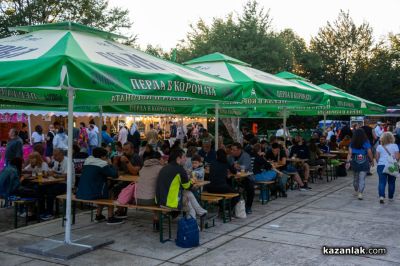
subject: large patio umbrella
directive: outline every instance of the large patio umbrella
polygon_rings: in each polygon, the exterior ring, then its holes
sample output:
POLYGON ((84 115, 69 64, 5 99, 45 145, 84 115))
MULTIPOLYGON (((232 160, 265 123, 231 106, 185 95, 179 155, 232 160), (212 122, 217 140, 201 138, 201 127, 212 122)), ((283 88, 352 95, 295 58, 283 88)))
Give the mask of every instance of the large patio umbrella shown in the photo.
POLYGON ((293 105, 299 106, 302 105, 321 105, 325 93, 318 90, 297 84, 291 82, 268 73, 253 68, 248 64, 239 60, 220 53, 213 53, 185 62, 184 64, 201 71, 237 83, 242 84, 242 101, 240 105, 235 104, 222 106, 225 108, 263 107, 264 110, 276 111, 278 107, 293 105))
POLYGON ((365 115, 382 114, 386 112, 386 107, 382 105, 373 102, 365 99, 346 92, 343 89, 339 88, 327 83, 325 83, 318 86, 322 88, 333 92, 349 99, 350 99, 361 102, 361 104, 360 109, 363 115, 365 115))
POLYGON ((65 243, 71 244, 71 216, 72 160, 72 137, 74 104, 78 106, 93 105, 102 106, 136 104, 162 104, 166 105, 211 104, 227 101, 238 101, 240 97, 240 85, 222 80, 158 58, 113 41, 120 36, 71 22, 58 23, 33 26, 17 27, 13 30, 28 32, 27 34, 8 37, 0 40, 0 99, 19 102, 64 106, 68 106, 68 162, 66 223, 65 234, 65 243))

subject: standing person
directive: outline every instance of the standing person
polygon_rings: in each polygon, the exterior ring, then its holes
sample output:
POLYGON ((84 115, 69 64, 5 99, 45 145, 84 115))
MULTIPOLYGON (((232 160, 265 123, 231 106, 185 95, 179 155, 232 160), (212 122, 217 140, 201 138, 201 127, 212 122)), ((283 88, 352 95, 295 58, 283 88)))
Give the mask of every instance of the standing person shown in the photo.
MULTIPOLYGON (((17 158, 23 161, 23 143, 22 139, 18 136, 17 130, 14 128, 10 128, 8 136, 9 136, 9 140, 7 143, 5 154, 5 162, 7 166, 12 160, 13 160, 17 158)), ((17 169, 20 174, 22 169, 21 170, 22 165, 17 167, 20 167, 17 169)))
POLYGON ((280 129, 278 129, 275 135, 277 137, 284 137, 286 141, 287 138, 290 138, 290 134, 287 128, 286 127, 286 131, 285 133, 284 126, 282 123, 280 126, 280 129))
POLYGON ((91 124, 92 125, 93 125, 94 130, 96 134, 99 134, 99 130, 94 121, 94 119, 91 119, 89 122, 89 128, 91 124))
POLYGON ((327 136, 326 138, 328 142, 332 139, 330 138, 335 135, 334 130, 333 132, 332 127, 328 127, 327 130, 327 136))
POLYGON ((89 143, 89 155, 91 155, 94 148, 97 147, 98 147, 98 134, 97 134, 93 125, 94 124, 90 124, 89 129, 88 135, 89 143))
MULTIPOLYGON (((370 143, 373 155, 375 156, 376 150, 376 146, 375 148, 374 144, 377 138, 375 134, 375 130, 371 129, 373 128, 367 125, 365 125, 361 127, 364 131, 370 143)), ((373 175, 372 174, 370 170, 367 174, 369 176, 373 175)))
POLYGON ((382 122, 378 121, 376 126, 374 130, 376 136, 376 140, 374 144, 378 143, 380 138, 384 132, 384 130, 382 126, 382 122))
POLYGON ((52 159, 53 153, 53 142, 55 135, 54 131, 54 127, 52 123, 51 125, 50 123, 49 128, 46 138, 46 150, 45 154, 47 163, 50 163, 52 159))
POLYGON ((376 154, 377 167, 377 171, 379 178, 379 188, 378 186, 379 193, 380 203, 384 205, 386 183, 388 183, 388 195, 389 201, 393 201, 393 198, 395 190, 395 183, 396 177, 382 172, 388 162, 390 156, 391 157, 396 160, 400 158, 398 146, 394 143, 395 139, 391 132, 386 132, 381 135, 380 141, 381 139, 381 144, 377 147, 376 154))
POLYGON ((350 137, 351 138, 353 134, 353 133, 347 123, 342 123, 345 125, 341 128, 339 136, 339 140, 341 140, 342 141, 345 137, 346 135, 350 137))
POLYGON ((362 129, 358 129, 354 132, 352 140, 349 147, 349 151, 346 163, 346 169, 349 169, 350 164, 354 173, 354 178, 353 185, 356 193, 358 193, 358 199, 361 200, 363 199, 363 194, 365 186, 365 178, 371 166, 373 166, 373 157, 371 149, 371 146, 365 133, 362 129))
POLYGON ((104 125, 102 127, 102 142, 106 144, 107 145, 112 144, 114 140, 111 137, 107 132, 107 127, 108 126, 104 125))
POLYGON ((170 121, 169 123, 170 127, 170 144, 173 144, 175 141, 177 134, 177 128, 174 122, 170 121))
POLYGON ((79 146, 82 147, 88 148, 88 134, 86 126, 84 122, 81 122, 80 124, 80 128, 78 142, 79 146))
MULTIPOLYGON (((64 128, 62 127, 61 126, 58 130, 58 131, 53 140, 53 148, 55 149, 59 149, 63 151, 66 155, 66 153, 68 149, 68 138, 64 131, 64 128)), ((53 154, 54 156, 54 152, 53 150, 53 154)))
POLYGON ((123 146, 127 141, 128 135, 128 131, 126 127, 125 126, 121 126, 118 134, 118 140, 123 146))
POLYGON ((178 140, 182 143, 183 143, 185 138, 186 134, 184 126, 182 122, 180 122, 178 128, 177 126, 177 131, 176 140, 178 140))
MULTIPOLYGON (((244 151, 240 143, 233 143, 231 147, 231 154, 228 158, 229 163, 234 166, 237 171, 241 171, 243 166, 245 170, 247 172, 252 172, 251 158, 249 154, 244 151)), ((252 214, 252 205, 255 193, 254 188, 254 180, 250 177, 246 177, 240 182, 246 192, 246 200, 245 204, 246 210, 246 214, 252 214)))
POLYGON ((22 125, 21 129, 18 134, 18 135, 22 140, 24 145, 25 144, 29 144, 29 134, 27 130, 27 125, 24 123, 22 123, 22 125))
POLYGON ((156 150, 158 141, 158 134, 156 130, 154 129, 154 125, 152 124, 150 124, 150 129, 146 134, 146 136, 147 144, 152 146, 154 150, 156 150))
POLYGON ((215 150, 211 148, 211 142, 207 141, 203 141, 202 144, 202 148, 198 153, 203 159, 206 164, 210 164, 213 163, 216 159, 216 154, 215 150))
POLYGON ((136 124, 134 123, 133 123, 129 132, 128 139, 128 141, 132 143, 135 151, 135 153, 139 153, 141 141, 141 138, 140 133, 138 129, 136 124))
POLYGON ((35 127, 35 131, 32 134, 31 140, 32 138, 32 144, 34 145, 39 144, 43 144, 44 140, 43 129, 40 125, 38 125, 35 127))
POLYGON ((250 132, 248 128, 244 127, 242 130, 243 137, 244 143, 245 144, 251 143, 249 142, 256 137, 254 135, 252 132, 250 132))
POLYGON ((400 122, 399 120, 396 124, 396 128, 394 130, 395 138, 395 142, 398 146, 400 151, 400 122))

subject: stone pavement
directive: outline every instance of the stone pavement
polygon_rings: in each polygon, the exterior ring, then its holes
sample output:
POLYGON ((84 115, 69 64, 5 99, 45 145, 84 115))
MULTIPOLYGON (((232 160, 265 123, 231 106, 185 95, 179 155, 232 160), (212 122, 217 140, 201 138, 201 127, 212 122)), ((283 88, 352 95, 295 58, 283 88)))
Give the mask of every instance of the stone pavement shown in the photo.
MULTIPOLYGON (((329 182, 318 180, 317 184, 310 184, 312 191, 290 191, 287 199, 281 198, 271 201, 266 205, 255 202, 253 212, 247 219, 236 219, 226 224, 218 222, 216 226, 201 232, 201 246, 191 249, 177 248, 173 242, 161 244, 158 239, 158 234, 152 232, 151 214, 147 213, 131 211, 129 219, 124 225, 108 226, 104 223, 91 223, 88 212, 77 216, 77 224, 73 226, 73 234, 77 236, 93 235, 115 239, 115 243, 106 247, 67 261, 60 261, 19 252, 18 247, 23 244, 34 242, 47 237, 60 237, 63 231, 59 219, 14 230, 0 233, 0 265, 149 265, 302 265, 400 265, 400 197, 396 196, 396 201, 379 205, 377 194, 377 176, 368 177, 364 200, 360 201, 353 194, 350 176, 329 182), (387 248, 387 254, 378 256, 369 255, 359 256, 324 256, 321 251, 323 245, 332 246, 350 246, 383 247, 387 248)), ((176 230, 176 223, 172 226, 176 230)))

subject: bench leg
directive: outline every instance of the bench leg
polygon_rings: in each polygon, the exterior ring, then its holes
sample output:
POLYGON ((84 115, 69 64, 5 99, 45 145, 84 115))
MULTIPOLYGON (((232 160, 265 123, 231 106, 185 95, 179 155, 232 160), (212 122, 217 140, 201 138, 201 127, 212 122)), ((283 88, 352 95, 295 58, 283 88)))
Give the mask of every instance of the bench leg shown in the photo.
POLYGON ((76 212, 76 204, 73 200, 72 205, 72 222, 73 226, 75 224, 76 212))
POLYGON ((63 228, 65 224, 66 214, 66 200, 63 200, 63 210, 62 214, 63 212, 62 217, 62 226, 63 228))
POLYGON ((14 228, 17 228, 18 226, 18 206, 19 204, 15 202, 14 205, 14 228))
POLYGON ((159 232, 160 242, 163 243, 164 243, 171 240, 172 236, 171 227, 171 217, 168 215, 163 214, 160 210, 159 215, 159 232), (168 224, 169 238, 165 240, 164 239, 164 227, 163 229, 164 222, 164 218, 166 215, 168 220, 168 224))
POLYGON ((223 223, 226 223, 226 209, 225 205, 226 203, 225 199, 222 199, 222 213, 223 223))
POLYGON ((93 204, 90 204, 91 210, 90 214, 91 216, 91 222, 95 221, 94 220, 93 218, 94 216, 94 208, 93 204))

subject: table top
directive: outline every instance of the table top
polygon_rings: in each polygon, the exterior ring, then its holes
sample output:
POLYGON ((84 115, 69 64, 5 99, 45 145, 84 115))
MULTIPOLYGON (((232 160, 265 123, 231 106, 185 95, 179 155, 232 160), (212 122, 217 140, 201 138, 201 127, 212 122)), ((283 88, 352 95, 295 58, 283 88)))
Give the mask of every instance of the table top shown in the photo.
POLYGON ((309 160, 307 159, 293 158, 288 158, 287 161, 290 162, 305 162, 309 160))
POLYGON ((130 182, 135 182, 136 184, 137 180, 138 182, 139 176, 135 175, 137 176, 131 175, 122 175, 115 179, 110 177, 108 178, 111 180, 117 181, 130 182))
POLYGON ((235 179, 239 179, 247 177, 252 175, 254 173, 250 172, 243 172, 239 171, 241 172, 237 172, 234 176, 235 179))
POLYGON ((318 156, 321 157, 330 158, 334 158, 338 155, 334 154, 328 154, 330 153, 326 154, 322 154, 318 156))
POLYGON ((34 179, 26 179, 33 183, 36 183, 40 185, 47 185, 60 183, 64 183, 66 181, 65 178, 57 178, 53 177, 47 178, 43 177, 41 182, 38 181, 40 180, 36 178, 34 179))
POLYGON ((193 186, 196 187, 202 187, 208 184, 210 184, 210 181, 198 180, 194 183, 193 182, 193 186))
POLYGON ((347 150, 338 150, 334 151, 330 151, 331 154, 347 154, 350 152, 347 150))

